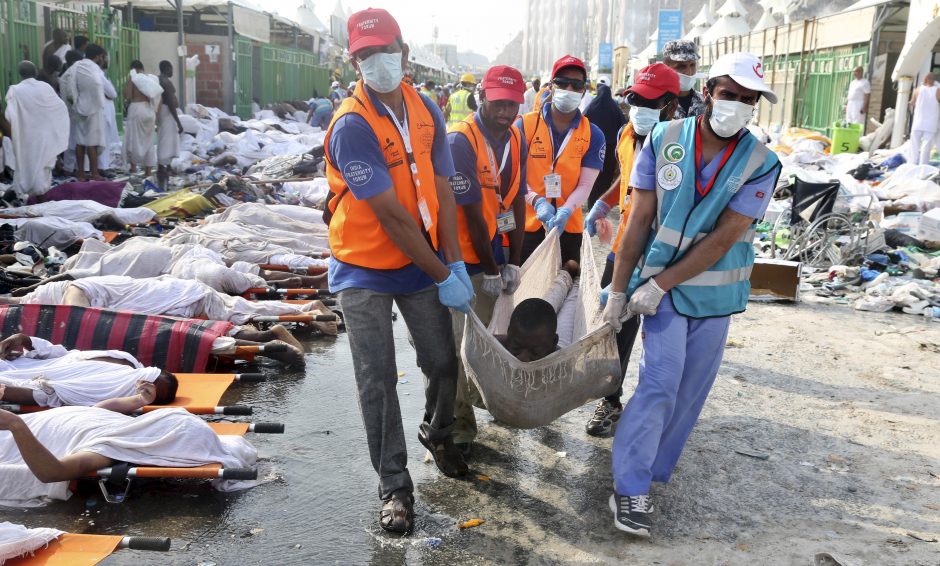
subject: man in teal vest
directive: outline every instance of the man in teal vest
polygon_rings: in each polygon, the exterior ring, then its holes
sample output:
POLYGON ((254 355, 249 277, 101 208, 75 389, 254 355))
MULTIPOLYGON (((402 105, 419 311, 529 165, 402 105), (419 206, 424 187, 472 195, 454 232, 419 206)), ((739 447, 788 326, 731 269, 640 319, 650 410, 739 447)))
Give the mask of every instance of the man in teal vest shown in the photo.
POLYGON ((638 385, 619 422, 612 448, 612 468, 615 490, 609 502, 617 529, 636 535, 649 536, 653 507, 649 498, 651 481, 668 482, 717 374, 727 337, 730 315, 745 311, 750 288, 749 278, 754 259, 752 243, 756 221, 764 215, 781 170, 780 160, 745 128, 761 98, 776 104, 777 97, 764 82, 760 59, 749 53, 730 53, 719 58, 710 69, 705 95, 706 115, 657 124, 636 159, 630 181, 633 202, 625 233, 616 251, 614 272, 603 318, 619 331, 622 320, 636 314, 643 315, 643 358, 640 364, 638 385))

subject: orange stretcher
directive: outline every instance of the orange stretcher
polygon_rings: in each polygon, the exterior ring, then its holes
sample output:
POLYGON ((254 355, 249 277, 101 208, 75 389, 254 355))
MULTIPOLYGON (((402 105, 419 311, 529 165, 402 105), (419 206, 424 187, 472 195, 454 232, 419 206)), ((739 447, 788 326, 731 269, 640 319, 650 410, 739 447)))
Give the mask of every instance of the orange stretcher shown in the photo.
MULTIPOLYGON (((257 470, 253 468, 224 468, 217 463, 191 467, 173 467, 139 466, 127 463, 121 463, 92 472, 88 477, 98 480, 99 487, 106 501, 110 503, 124 503, 134 478, 192 479, 257 480, 257 470), (119 492, 111 492, 108 487, 109 482, 118 484, 119 492)), ((284 432, 284 425, 280 423, 207 423, 219 435, 231 435, 242 436, 248 432, 280 434, 284 432)))
POLYGON ((259 268, 263 270, 285 272, 301 275, 311 275, 309 276, 320 275, 326 273, 328 268, 325 266, 311 266, 304 268, 292 268, 286 265, 264 264, 259 264, 259 268))
POLYGON ((269 288, 262 287, 258 288, 250 288, 241 295, 245 298, 249 299, 253 298, 257 300, 280 300, 284 298, 295 297, 313 297, 330 296, 331 294, 328 289, 281 288, 269 288))
MULTIPOLYGON (((253 411, 252 407, 239 405, 225 406, 220 406, 220 400, 232 382, 253 383, 265 381, 266 377, 261 374, 254 373, 236 374, 188 374, 180 373, 175 374, 179 383, 176 398, 172 403, 165 405, 149 405, 142 408, 140 412, 147 412, 162 408, 175 407, 183 408, 194 414, 216 414, 234 416, 244 416, 251 415, 253 411)), ((15 413, 32 413, 48 409, 49 408, 33 405, 0 404, 0 408, 15 413)))
POLYGON ((57 566, 94 565, 99 563, 118 549, 169 551, 171 544, 170 538, 133 536, 80 534, 65 533, 49 543, 46 547, 35 550, 32 554, 10 559, 4 563, 8 566, 57 566))

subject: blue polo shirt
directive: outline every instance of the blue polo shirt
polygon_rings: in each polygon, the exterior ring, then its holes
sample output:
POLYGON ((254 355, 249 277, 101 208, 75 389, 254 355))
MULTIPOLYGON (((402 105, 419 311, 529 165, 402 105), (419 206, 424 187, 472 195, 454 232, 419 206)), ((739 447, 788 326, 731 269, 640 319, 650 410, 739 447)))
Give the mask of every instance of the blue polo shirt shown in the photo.
MULTIPOLYGON (((360 200, 367 199, 393 188, 392 180, 382 151, 375 133, 364 118, 354 113, 347 113, 334 122, 329 141, 329 156, 332 163, 342 174, 353 198, 360 200), (373 174, 366 178, 357 173, 364 169, 362 163, 370 167, 373 174)), ((433 284, 433 279, 413 263, 398 269, 381 270, 352 265, 338 260, 334 256, 329 263, 328 278, 330 291, 334 293, 350 288, 362 288, 389 294, 405 294, 417 292, 433 284)), ((454 166, 446 138, 446 126, 441 110, 425 96, 421 95, 422 100, 433 118, 435 131, 432 148, 432 159, 435 175, 449 178, 454 175, 454 166)), ((369 96, 379 115, 386 119, 395 120, 367 86, 369 96)))
MULTIPOLYGON (((729 202, 727 207, 740 214, 756 219, 762 218, 768 206, 775 188, 778 172, 778 168, 772 168, 768 173, 743 185, 735 194, 729 202)), ((630 186, 639 190, 656 190, 656 158, 650 141, 652 136, 648 136, 642 149, 636 156, 630 179, 630 186)), ((699 179, 706 183, 715 175, 721 160, 722 152, 719 152, 712 160, 705 164, 698 172, 699 179)), ((696 204, 700 201, 701 197, 692 184, 691 188, 696 194, 696 204)), ((716 191, 716 186, 711 189, 716 191)), ((740 135, 746 135, 743 131, 740 135)))
MULTIPOLYGON (((450 179, 457 205, 478 204, 482 199, 482 191, 477 172, 477 156, 467 136, 459 132, 450 132, 448 138, 456 174, 450 179)), ((495 140, 484 127, 477 112, 473 116, 475 122, 493 151, 496 168, 498 169, 505 148, 510 139, 508 132, 503 140, 495 140)), ((507 193, 512 178, 513 164, 511 152, 500 176, 500 189, 503 194, 507 193)), ((525 181, 527 148, 525 138, 520 139, 520 177, 523 181, 519 194, 524 196, 527 190, 525 181)), ((501 235, 497 233, 492 242, 492 247, 495 260, 499 265, 506 264, 501 235)), ((480 264, 467 264, 468 273, 472 275, 484 271, 480 264)))
MULTIPOLYGON (((606 147, 606 141, 602 132, 598 126, 592 123, 590 127, 590 141, 588 150, 582 158, 581 166, 599 170, 603 169, 606 147)), ((569 131, 579 126, 582 117, 580 110, 578 110, 566 129, 561 131, 554 125, 551 115, 551 103, 546 101, 541 110, 542 118, 551 129, 554 149, 554 154, 557 155, 560 145, 569 131)), ((515 124, 526 138, 521 116, 515 124)))

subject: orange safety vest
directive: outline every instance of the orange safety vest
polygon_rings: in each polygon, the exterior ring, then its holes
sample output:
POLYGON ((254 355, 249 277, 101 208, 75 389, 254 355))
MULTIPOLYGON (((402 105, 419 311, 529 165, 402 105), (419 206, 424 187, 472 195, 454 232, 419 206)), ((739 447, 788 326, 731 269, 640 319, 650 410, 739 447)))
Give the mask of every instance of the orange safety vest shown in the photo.
MULTIPOLYGON (((550 128, 539 111, 525 114, 522 119, 528 148, 527 165, 527 180, 529 188, 539 195, 545 197, 544 176, 553 172, 552 162, 553 158, 553 145, 550 128)), ((561 198, 549 199, 556 208, 561 207, 574 190, 580 177, 581 161, 590 147, 591 131, 589 120, 582 115, 578 125, 572 132, 568 142, 557 159, 553 170, 561 176, 561 198)), ((581 207, 577 207, 573 212, 565 228, 566 233, 583 233, 583 215, 581 207)), ((532 206, 527 206, 525 232, 537 232, 542 226, 532 206)))
MULTIPOLYGON (((512 170, 508 193, 502 195, 502 207, 497 196, 497 191, 501 191, 500 179, 496 177, 497 171, 492 170, 493 165, 498 169, 502 155, 493 155, 494 164, 491 164, 486 140, 474 118, 476 112, 461 121, 452 125, 450 131, 463 134, 469 142, 477 158, 477 177, 481 187, 482 197, 481 201, 483 216, 487 226, 490 242, 497 233, 497 215, 512 210, 512 204, 521 187, 521 134, 515 126, 510 127, 510 155, 512 170)), ((480 264, 480 259, 473 246, 465 214, 462 206, 457 206, 457 217, 458 237, 465 262, 473 264, 480 264)))
MULTIPOLYGON (((380 116, 360 79, 352 96, 343 100, 325 137, 326 170, 330 191, 328 208, 332 215, 329 222, 329 241, 332 254, 336 259, 357 266, 374 269, 396 269, 404 267, 412 262, 387 235, 369 204, 352 196, 343 176, 329 158, 329 143, 333 126, 341 116, 351 112, 362 116, 373 130, 382 149, 398 202, 411 214, 418 226, 427 236, 434 250, 438 248, 437 224, 439 207, 432 161, 432 149, 435 131, 434 121, 423 100, 414 90, 403 83, 402 90, 417 173, 412 176, 403 138, 393 122, 394 117, 380 116), (432 225, 425 230, 418 204, 422 197, 426 204, 432 225)), ((372 175, 365 163, 358 165, 360 175, 372 175)), ((353 161, 346 169, 357 165, 353 161)))
POLYGON ((618 142, 617 153, 621 173, 619 203, 621 217, 617 233, 612 249, 617 250, 622 237, 625 232, 630 209, 628 198, 630 191, 630 178, 634 163, 636 139, 632 122, 628 123, 625 127, 618 142))

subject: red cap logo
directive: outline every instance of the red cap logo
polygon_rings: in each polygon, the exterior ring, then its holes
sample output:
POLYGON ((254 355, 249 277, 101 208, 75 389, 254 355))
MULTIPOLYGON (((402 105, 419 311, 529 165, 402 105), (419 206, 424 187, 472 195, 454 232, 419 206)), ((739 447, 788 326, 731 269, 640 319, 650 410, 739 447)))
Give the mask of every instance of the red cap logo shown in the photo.
POLYGON ((764 78, 764 75, 762 71, 762 63, 758 62, 753 68, 754 71, 757 76, 762 79, 764 78))

